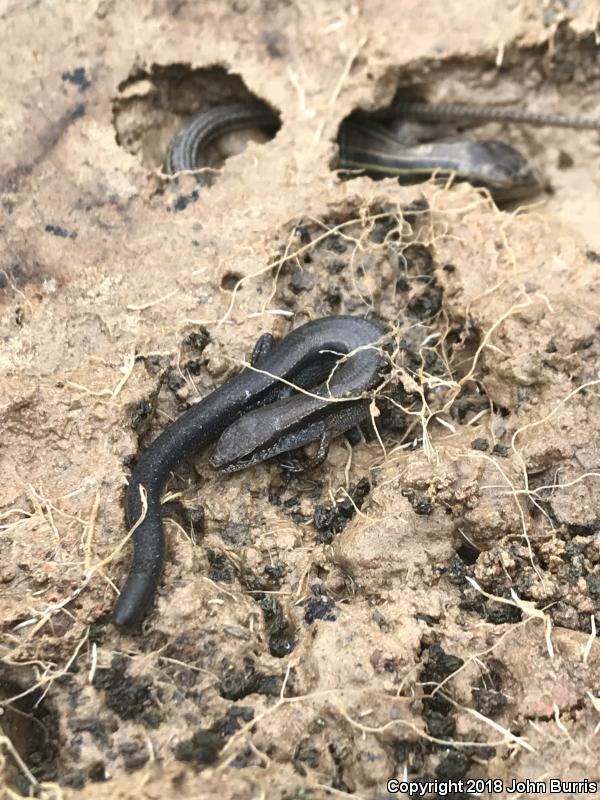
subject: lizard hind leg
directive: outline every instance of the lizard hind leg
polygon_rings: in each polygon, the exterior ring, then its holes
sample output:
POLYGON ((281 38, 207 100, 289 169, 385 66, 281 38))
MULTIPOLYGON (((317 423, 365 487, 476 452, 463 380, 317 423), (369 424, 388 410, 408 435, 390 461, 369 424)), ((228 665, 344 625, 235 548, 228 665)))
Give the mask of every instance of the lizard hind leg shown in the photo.
POLYGON ((281 465, 289 472, 303 472, 316 467, 323 463, 327 458, 333 434, 332 430, 324 430, 321 434, 318 440, 319 444, 316 453, 312 456, 303 456, 300 452, 300 447, 296 451, 299 455, 299 457, 294 456, 294 451, 289 451, 284 454, 286 460, 280 459, 281 465))

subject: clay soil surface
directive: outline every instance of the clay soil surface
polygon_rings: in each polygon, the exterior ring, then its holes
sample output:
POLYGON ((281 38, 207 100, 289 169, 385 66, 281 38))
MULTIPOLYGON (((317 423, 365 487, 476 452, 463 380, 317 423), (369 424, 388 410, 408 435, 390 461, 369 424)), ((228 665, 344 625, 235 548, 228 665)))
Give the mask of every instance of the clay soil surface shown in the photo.
POLYGON ((597 114, 600 91, 600 22, 596 0, 366 0, 355 2, 252 0, 63 0, 1 0, 0 75, 0 796, 69 800, 194 798, 386 798, 386 780, 594 780, 600 763, 600 388, 600 134, 486 124, 472 134, 511 142, 545 175, 552 188, 518 207, 498 209, 487 194, 466 184, 399 186, 397 180, 342 179, 330 168, 339 124, 352 110, 385 108, 399 91, 451 102, 491 102, 546 111, 597 114), (227 476, 214 473, 204 452, 173 474, 165 499, 168 560, 156 602, 140 635, 125 635, 110 623, 110 613, 132 557, 123 507, 128 476, 142 449, 179 414, 239 370, 263 330, 281 336, 306 320, 339 313, 368 316, 384 326, 390 369, 372 407, 373 427, 360 442, 337 438, 322 466, 303 472, 289 469, 302 453, 227 476), (189 115, 212 105, 259 96, 280 112, 282 125, 272 140, 258 132, 219 143, 212 187, 199 187, 194 175, 166 176, 162 169, 169 140, 189 115))

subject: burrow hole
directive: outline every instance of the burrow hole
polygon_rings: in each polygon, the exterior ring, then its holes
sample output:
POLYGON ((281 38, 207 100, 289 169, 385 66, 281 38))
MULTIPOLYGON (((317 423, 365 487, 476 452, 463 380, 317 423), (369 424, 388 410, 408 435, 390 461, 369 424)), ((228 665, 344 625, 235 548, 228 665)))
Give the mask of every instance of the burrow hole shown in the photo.
MULTIPOLYGON (((0 718, 1 732, 8 738, 23 761, 36 779, 40 781, 51 781, 57 778, 58 738, 58 718, 46 701, 41 700, 41 692, 35 691, 3 706, 0 718)), ((8 765, 7 778, 11 786, 25 796, 29 796, 32 788, 28 778, 21 771, 10 755, 6 755, 8 765)), ((23 686, 0 672, 0 700, 4 702, 23 693, 23 686)))
MULTIPOLYGON (((385 100, 377 105, 366 103, 356 108, 340 122, 337 137, 338 151, 330 166, 336 170, 340 169, 340 146, 347 142, 351 124, 362 120, 382 128, 402 146, 456 139, 489 140, 502 141, 517 150, 540 175, 540 188, 537 193, 550 189, 556 192, 576 192, 583 175, 598 162, 598 131, 576 131, 568 128, 542 127, 506 122, 425 121, 407 118, 398 108, 401 102, 422 101, 433 104, 467 104, 479 106, 505 106, 520 110, 597 117, 597 97, 600 90, 600 64, 593 35, 578 35, 564 25, 559 27, 551 40, 529 47, 507 46, 500 61, 498 52, 490 51, 476 56, 420 60, 403 67, 390 67, 378 81, 373 94, 385 100)), ((361 170, 341 171, 341 177, 348 178, 365 175, 376 180, 387 176, 376 170, 361 170)), ((428 179, 428 175, 410 174, 407 170, 400 179, 404 183, 417 183, 428 179)), ((371 142, 371 149, 377 150, 376 143, 371 142)))
MULTIPOLYGON (((217 106, 239 103, 266 102, 249 90, 240 74, 229 72, 220 65, 194 69, 184 64, 168 65, 154 65, 148 70, 135 71, 119 85, 119 93, 113 103, 113 119, 118 143, 129 152, 138 156, 142 164, 150 170, 163 169, 169 145, 175 135, 192 116, 217 106)), ((242 151, 250 140, 265 143, 276 136, 277 131, 254 128, 227 134, 211 145, 206 162, 213 168, 219 168, 227 158, 242 151)))

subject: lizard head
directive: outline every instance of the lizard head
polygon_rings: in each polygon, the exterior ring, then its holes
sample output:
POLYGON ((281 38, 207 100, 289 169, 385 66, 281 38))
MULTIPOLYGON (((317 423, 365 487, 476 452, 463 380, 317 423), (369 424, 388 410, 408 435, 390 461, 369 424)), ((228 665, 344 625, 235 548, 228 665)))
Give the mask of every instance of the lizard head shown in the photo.
POLYGON ((262 409, 258 409, 242 416, 224 431, 217 443, 209 462, 213 468, 226 472, 234 472, 264 461, 276 453, 271 453, 272 446, 279 440, 278 434, 268 424, 262 409))

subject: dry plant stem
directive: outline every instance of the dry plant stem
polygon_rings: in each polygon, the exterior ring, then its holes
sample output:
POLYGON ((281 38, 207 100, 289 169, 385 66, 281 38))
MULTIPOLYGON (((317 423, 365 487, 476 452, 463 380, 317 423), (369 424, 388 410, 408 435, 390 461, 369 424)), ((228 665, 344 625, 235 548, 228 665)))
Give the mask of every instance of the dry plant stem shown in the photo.
MULTIPOLYGON (((85 541, 86 569, 81 585, 67 597, 61 601, 47 605, 45 609, 39 612, 32 618, 18 625, 15 630, 33 625, 28 634, 29 641, 52 619, 53 615, 62 610, 82 592, 92 579, 96 573, 102 574, 103 567, 112 562, 127 543, 145 516, 147 505, 145 494, 141 496, 142 515, 108 556, 96 563, 89 566, 87 560, 91 546, 97 509, 97 493, 92 509, 87 527, 87 533, 85 541)), ((38 666, 43 670, 43 674, 36 682, 21 693, 1 701, 0 706, 9 705, 39 689, 43 689, 41 696, 37 701, 36 705, 42 701, 56 679, 67 673, 88 640, 89 628, 86 628, 84 635, 78 642, 73 652, 63 667, 59 669, 52 669, 53 666, 40 661, 32 662, 15 662, 15 666, 23 666, 30 663, 38 666)), ((5 659, 1 659, 6 663, 10 663, 5 659)))
MULTIPOLYGON (((5 748, 13 759, 21 772, 25 777, 34 791, 39 787, 39 782, 30 771, 9 738, 9 737, 4 734, 2 726, 0 724, 0 749, 5 748)), ((20 796, 15 794, 15 798, 20 796)))
POLYGON ((566 395, 546 416, 525 425, 515 431, 511 440, 511 447, 519 461, 522 468, 524 485, 527 491, 529 487, 526 464, 521 454, 516 447, 517 438, 525 431, 533 428, 548 422, 556 415, 571 398, 591 387, 600 384, 600 379, 596 379, 585 383, 577 387, 566 395))
POLYGON ((18 700, 44 687, 43 692, 34 705, 37 706, 40 704, 49 690, 53 682, 67 673, 79 654, 83 646, 88 641, 89 628, 86 628, 85 634, 78 643, 74 651, 63 668, 50 674, 48 666, 44 664, 43 666, 46 673, 32 686, 16 695, 0 701, 0 706, 9 706, 18 700))
POLYGON ((480 712, 467 706, 459 704, 454 701, 446 695, 442 693, 443 698, 448 701, 456 708, 472 716, 479 721, 489 726, 501 734, 505 737, 505 744, 509 743, 513 743, 526 750, 533 753, 537 752, 535 748, 525 739, 514 734, 506 728, 493 720, 487 717, 480 712))
POLYGON ((502 604, 509 605, 517 608, 528 616, 538 618, 544 622, 546 642, 549 656, 553 659, 554 651, 551 638, 552 624, 550 617, 545 614, 543 610, 538 609, 533 602, 523 600, 518 597, 512 588, 510 589, 512 600, 505 598, 492 595, 483 590, 475 580, 469 576, 466 576, 467 581, 480 593, 486 597, 502 604))
MULTIPOLYGON (((420 400, 420 408, 416 411, 403 406, 391 397, 391 402, 409 416, 415 416, 420 422, 423 440, 423 449, 427 457, 431 459, 439 457, 429 433, 429 426, 432 420, 449 411, 465 384, 474 380, 480 358, 485 348, 490 346, 491 337, 501 324, 511 316, 531 306, 534 301, 527 296, 524 301, 513 304, 487 329, 478 346, 466 374, 458 382, 451 378, 443 379, 428 375, 423 368, 425 362, 423 353, 427 348, 420 350, 421 368, 412 381, 412 391, 418 395, 420 400), (439 410, 431 410, 425 395, 425 387, 448 387, 449 395, 439 410)), ((530 562, 539 579, 543 584, 543 577, 535 563, 533 550, 529 537, 524 512, 516 496, 517 488, 513 487, 509 479, 495 459, 485 456, 498 469, 513 491, 515 501, 521 520, 523 535, 529 551, 530 562)), ((516 453, 514 442, 519 434, 524 430, 550 418, 557 412, 559 406, 544 420, 531 423, 513 434, 513 449, 516 453)), ((525 484, 527 492, 526 468, 523 459, 519 456, 523 471, 525 484)), ((392 368, 396 375, 403 375, 402 366, 392 368)), ((581 390, 595 383, 591 382, 571 393, 569 397, 581 390)), ((549 306, 547 299, 543 297, 539 298, 549 306)))
POLYGON ((143 311, 147 309, 162 303, 174 296, 179 292, 179 287, 169 292, 156 299, 142 304, 136 305, 128 305, 126 310, 133 311, 143 311))
POLYGON ((496 459, 483 453, 479 455, 470 452, 468 456, 471 459, 483 459, 491 463, 504 479, 510 488, 510 493, 513 497, 521 522, 522 534, 527 546, 530 563, 540 582, 544 585, 544 581, 543 576, 535 563, 534 554, 527 528, 527 523, 525 517, 525 512, 522 505, 518 500, 516 486, 515 488, 510 479, 496 459))
POLYGON ((484 650, 474 654, 470 654, 465 660, 463 664, 453 672, 437 684, 431 693, 433 695, 449 682, 457 675, 465 669, 470 663, 481 663, 481 659, 493 652, 506 639, 514 634, 518 630, 539 617, 533 616, 527 616, 525 619, 513 625, 506 631, 490 646, 484 650))
POLYGON ((582 663, 587 664, 593 645, 596 640, 596 634, 597 636, 595 617, 593 613, 591 616, 591 630, 590 635, 586 644, 582 649, 582 663))
MULTIPOLYGON (((483 748, 491 746, 498 746, 505 745, 511 742, 535 753, 535 750, 523 739, 516 736, 506 729, 472 709, 466 707, 456 706, 475 716, 481 721, 503 734, 503 740, 484 743, 480 742, 459 740, 443 740, 428 734, 413 723, 403 720, 393 720, 380 726, 367 726, 353 719, 339 706, 335 706, 337 712, 353 726, 365 733, 380 733, 397 726, 403 726, 408 728, 425 740, 437 744, 455 747, 478 747, 483 748)), ((445 699, 448 699, 444 694, 445 699)))
MULTIPOLYGON (((336 694, 349 692, 344 689, 338 689, 324 690, 293 697, 284 697, 291 670, 297 665, 290 663, 287 667, 278 701, 246 724, 231 736, 221 751, 224 760, 216 767, 216 772, 223 772, 236 756, 235 752, 225 757, 226 753, 241 739, 265 718, 277 712, 283 705, 301 703, 305 704, 312 699, 331 697, 335 698, 336 694)), ((506 745, 509 740, 519 744, 527 749, 526 745, 516 737, 509 735, 502 729, 503 739, 485 742, 450 740, 444 740, 430 735, 413 723, 405 720, 393 720, 380 726, 369 727, 352 719, 338 703, 334 703, 335 710, 353 726, 365 732, 380 733, 397 726, 408 728, 421 738, 436 744, 455 747, 478 748, 483 748, 506 745)), ((366 693, 372 696, 372 691, 361 689, 351 690, 350 694, 360 695, 366 693)), ((404 702, 409 703, 411 698, 395 698, 404 702)), ((382 693, 382 699, 389 699, 389 695, 382 693)))
POLYGON ((124 374, 117 382, 113 389, 105 388, 98 390, 93 390, 86 386, 69 380, 65 381, 65 385, 89 395, 97 397, 107 397, 113 402, 117 397, 129 379, 133 371, 135 364, 135 359, 136 355, 133 351, 128 357, 123 368, 124 374))

